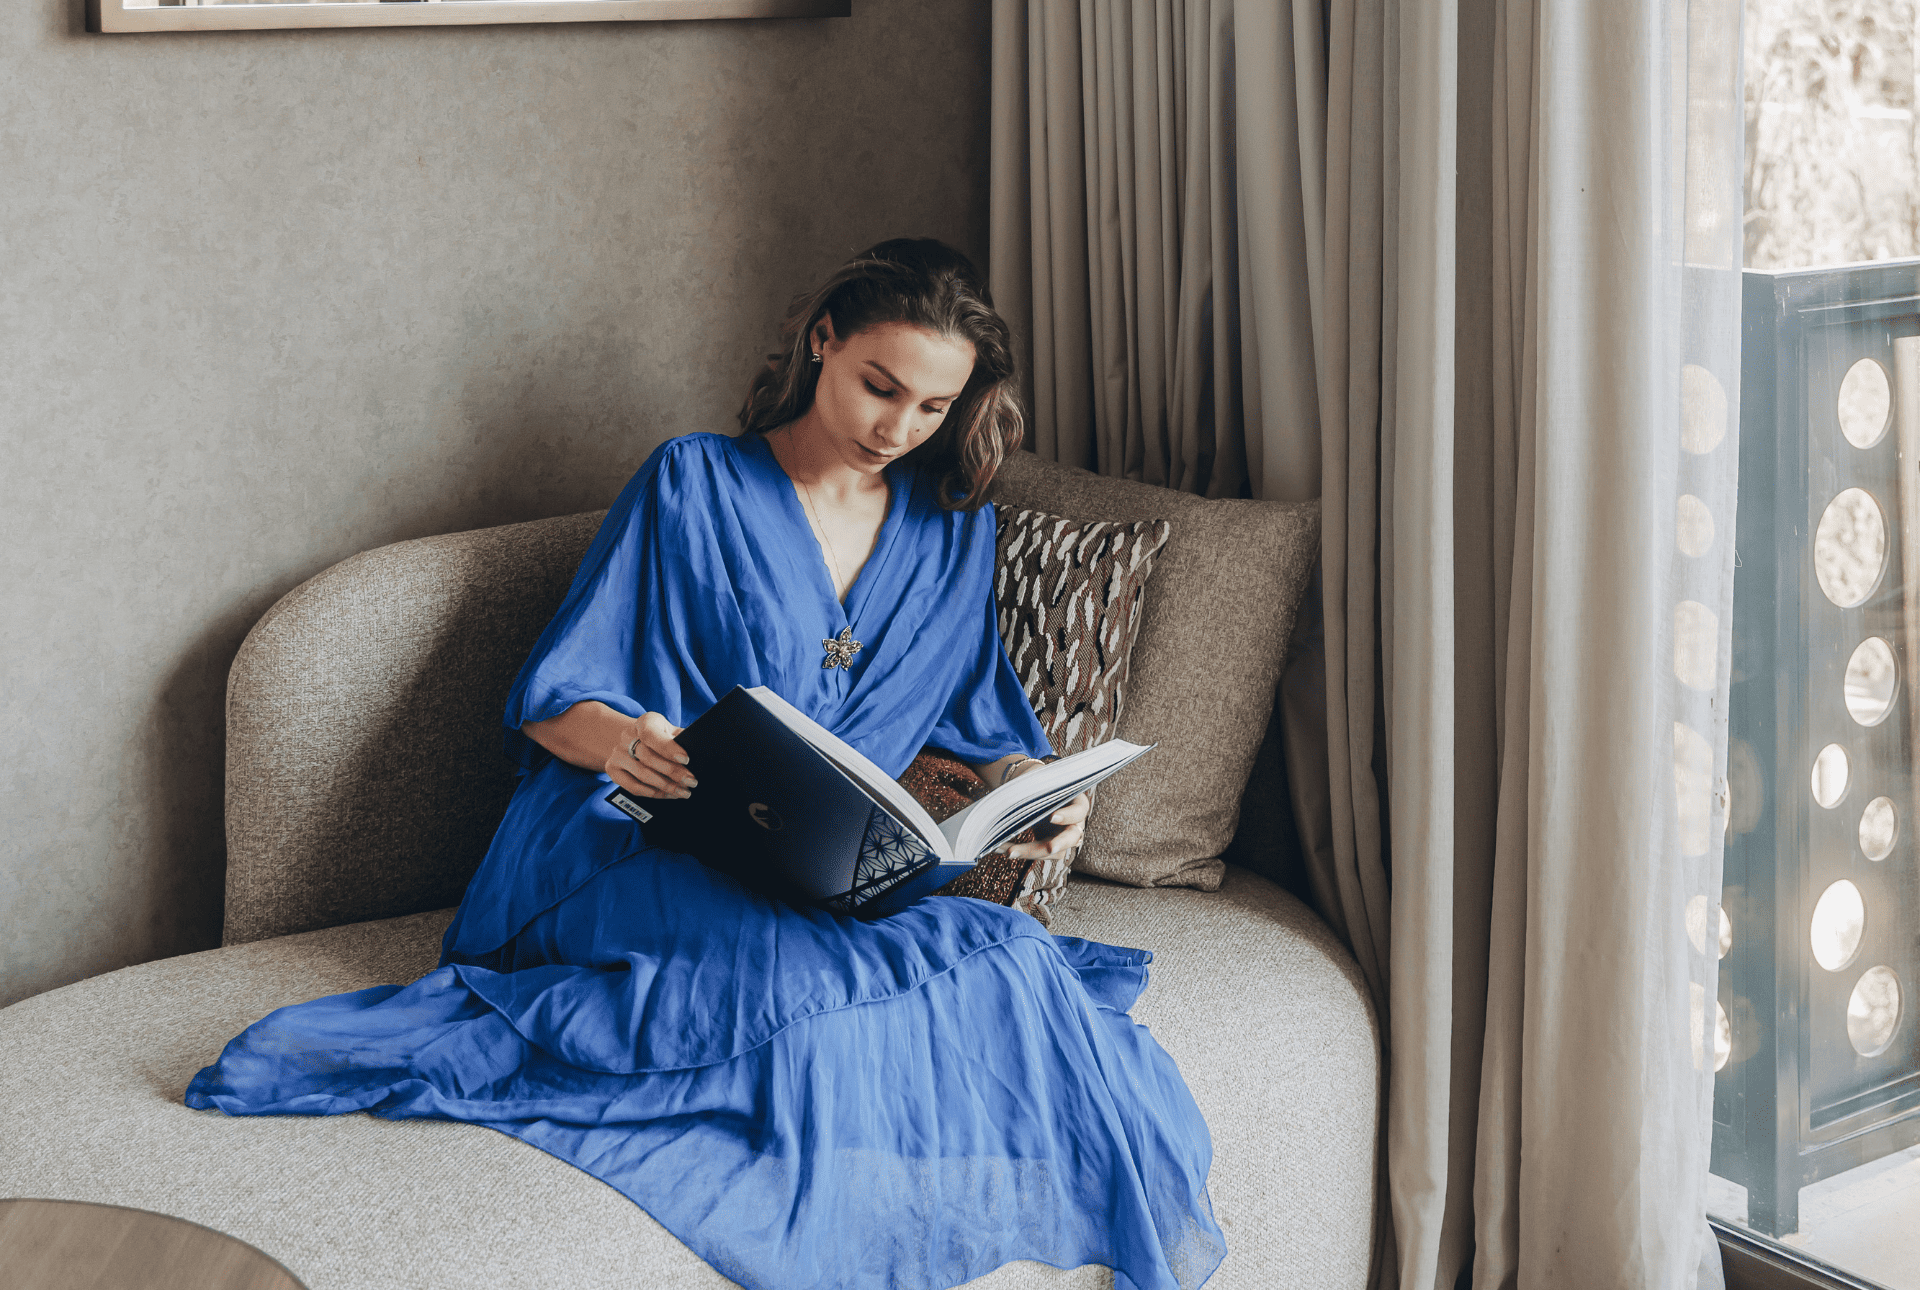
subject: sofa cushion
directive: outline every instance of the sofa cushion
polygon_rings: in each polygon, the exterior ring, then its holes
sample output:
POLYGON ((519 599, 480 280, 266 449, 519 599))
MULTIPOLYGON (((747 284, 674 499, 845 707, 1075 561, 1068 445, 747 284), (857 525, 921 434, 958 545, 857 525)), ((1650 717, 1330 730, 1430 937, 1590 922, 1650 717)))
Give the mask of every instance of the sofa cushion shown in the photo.
MULTIPOLYGON (((182 1106, 185 1083, 247 1024, 274 1008, 325 994, 414 979, 432 968, 449 910, 301 934, 140 965, 63 988, 0 1010, 0 1103, 10 1140, 0 1159, 0 1195, 85 1200, 170 1213, 240 1238, 280 1261, 312 1290, 470 1290, 477 1285, 562 1290, 719 1287, 730 1285, 613 1188, 517 1140, 476 1125, 351 1117, 235 1119, 182 1106)), ((1176 1059, 1212 1129, 1215 1157, 1209 1188, 1230 1252, 1208 1289, 1363 1286, 1367 1278, 1378 1079, 1374 1027, 1356 971, 1323 926, 1278 887, 1236 868, 1218 892, 1141 891, 1076 878, 1059 907, 1063 926, 1076 934, 1155 950, 1149 988, 1133 1011, 1176 1059), (1237 965, 1232 975, 1214 970, 1222 956, 1237 965)), ((1111 1286, 1105 1269, 1061 1270, 1019 1262, 970 1283, 981 1290, 1111 1286)))
POLYGON ((1219 857, 1234 837, 1241 797, 1266 730, 1295 617, 1318 550, 1318 504, 1204 499, 1149 485, 1064 468, 1023 452, 1009 457, 995 482, 996 505, 1031 508, 1082 520, 1168 520, 1172 529, 1145 594, 1119 736, 1160 747, 1103 784, 1074 868, 1129 884, 1212 887, 1224 872, 1219 857))

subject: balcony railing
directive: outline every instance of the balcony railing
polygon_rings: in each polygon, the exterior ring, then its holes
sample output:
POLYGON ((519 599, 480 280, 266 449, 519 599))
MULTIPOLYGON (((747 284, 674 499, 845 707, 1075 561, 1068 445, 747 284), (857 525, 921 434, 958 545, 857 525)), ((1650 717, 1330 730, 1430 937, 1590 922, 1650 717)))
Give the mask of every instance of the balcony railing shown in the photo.
POLYGON ((1920 595, 1908 597, 1908 576, 1920 579, 1920 259, 1812 271, 1745 274, 1724 918, 1716 930, 1723 956, 1720 991, 1727 1042, 1715 1086, 1713 1172, 1747 1188, 1749 1225, 1774 1237, 1797 1230, 1800 1188, 1920 1142, 1920 1032, 1913 1015, 1920 978, 1920 822, 1913 750, 1920 739, 1920 595))

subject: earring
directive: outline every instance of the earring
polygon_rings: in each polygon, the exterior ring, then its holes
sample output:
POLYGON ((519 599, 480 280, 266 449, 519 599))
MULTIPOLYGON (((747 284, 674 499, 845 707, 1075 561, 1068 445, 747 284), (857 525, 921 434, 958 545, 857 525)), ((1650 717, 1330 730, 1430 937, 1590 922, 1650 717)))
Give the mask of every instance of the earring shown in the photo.
POLYGON ((811 353, 811 362, 817 364, 822 362, 822 355, 818 350, 811 353))

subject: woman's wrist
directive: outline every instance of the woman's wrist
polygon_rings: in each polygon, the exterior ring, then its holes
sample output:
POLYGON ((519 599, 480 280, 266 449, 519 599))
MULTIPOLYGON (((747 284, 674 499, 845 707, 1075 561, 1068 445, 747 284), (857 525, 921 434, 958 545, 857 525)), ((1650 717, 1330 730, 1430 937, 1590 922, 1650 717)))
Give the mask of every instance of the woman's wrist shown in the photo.
POLYGON ((999 785, 1003 785, 1010 781, 1016 774, 1022 772, 1027 765, 1044 765, 1043 760, 1026 755, 1020 755, 1009 761, 1003 766, 999 780, 999 785))

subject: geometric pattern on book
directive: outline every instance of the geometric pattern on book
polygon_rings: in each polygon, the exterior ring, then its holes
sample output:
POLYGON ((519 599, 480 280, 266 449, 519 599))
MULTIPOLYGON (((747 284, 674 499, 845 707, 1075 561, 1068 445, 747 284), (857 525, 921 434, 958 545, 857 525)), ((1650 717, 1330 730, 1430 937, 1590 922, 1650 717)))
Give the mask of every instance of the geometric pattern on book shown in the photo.
MULTIPOLYGON (((1137 634, 1146 583, 1172 530, 1169 521, 1081 522, 1037 511, 998 508, 995 596, 1002 642, 1056 754, 1067 756, 1113 739, 1123 714, 1131 654, 1137 634)), ((1013 903, 1050 925, 1047 908, 1065 887, 1073 859, 1070 853, 1034 863, 1013 903)))
POLYGON ((871 810, 850 890, 822 904, 832 912, 852 914, 870 901, 921 870, 934 856, 910 830, 888 812, 875 805, 871 810))

